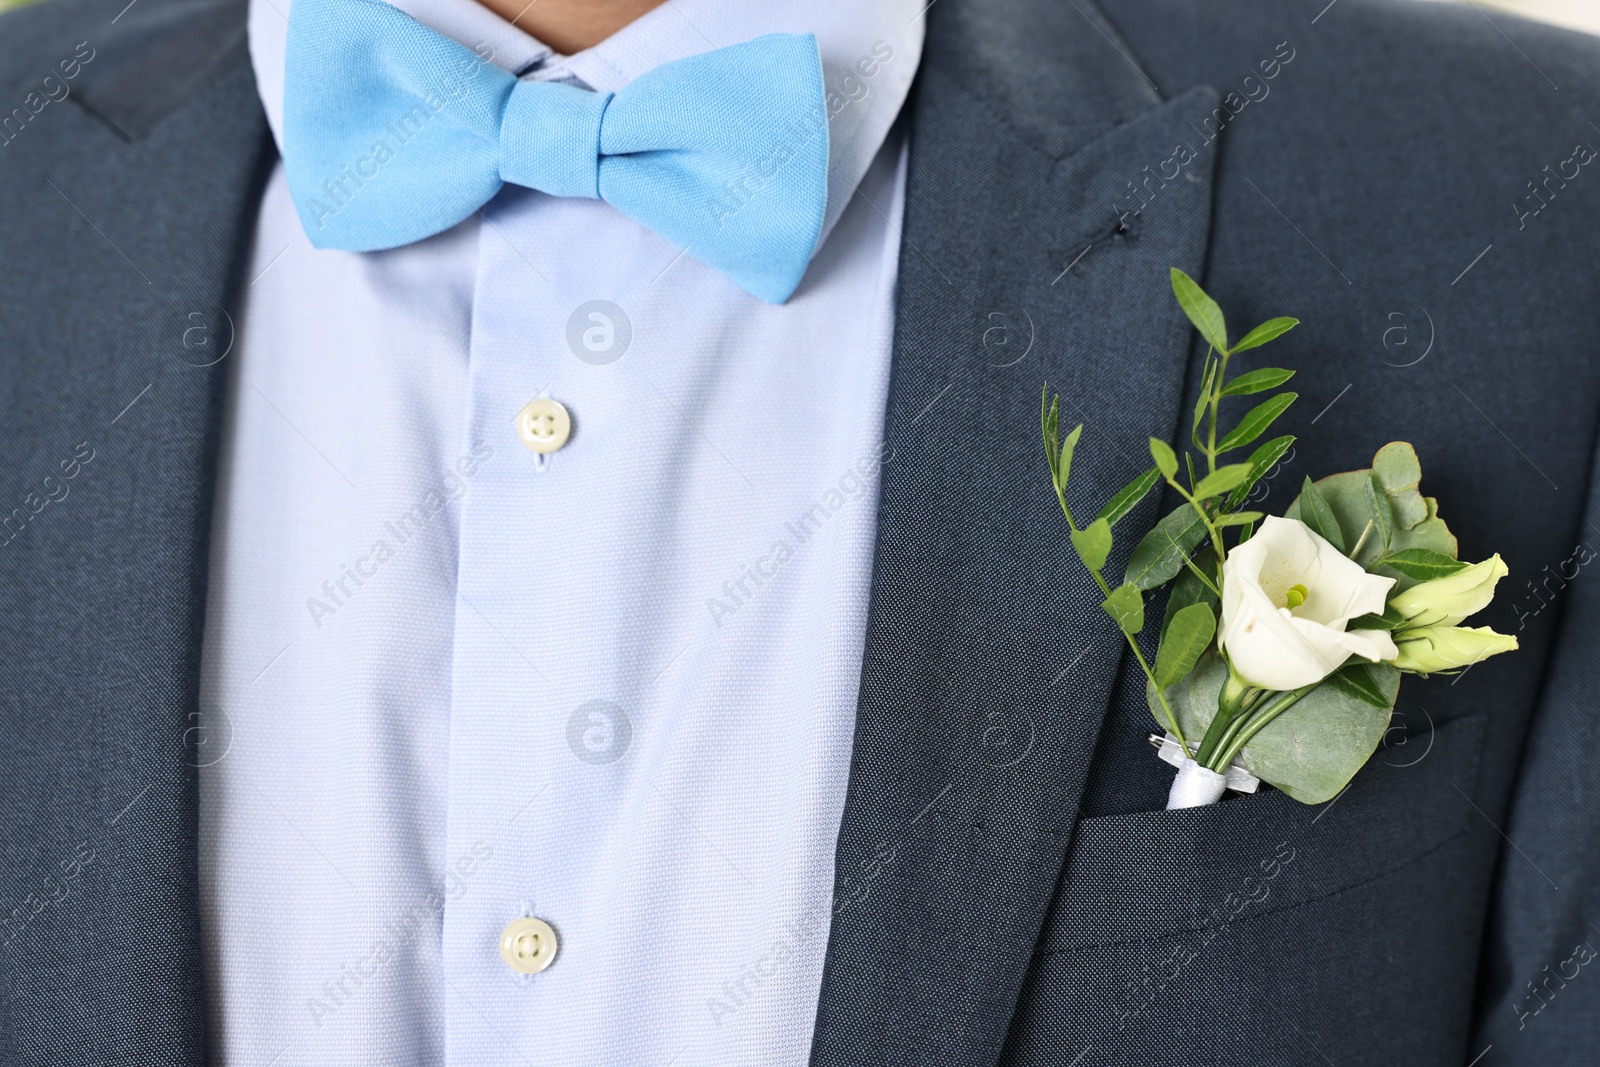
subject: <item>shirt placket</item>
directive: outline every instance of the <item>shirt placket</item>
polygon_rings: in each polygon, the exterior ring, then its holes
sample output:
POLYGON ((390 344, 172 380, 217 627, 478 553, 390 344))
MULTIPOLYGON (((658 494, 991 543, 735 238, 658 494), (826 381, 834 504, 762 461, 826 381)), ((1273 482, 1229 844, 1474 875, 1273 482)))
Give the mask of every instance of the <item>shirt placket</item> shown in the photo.
MULTIPOLYGON (((615 759, 631 740, 615 638, 624 591, 594 580, 620 551, 621 525, 608 519, 627 451, 626 397, 602 362, 578 359, 568 339, 568 321, 582 300, 573 291, 573 270, 554 253, 576 234, 605 229, 607 208, 597 202, 557 201, 510 189, 485 209, 474 310, 467 450, 485 454, 462 508, 450 741, 448 835, 444 939, 448 1063, 514 1064, 547 1049, 552 1017, 566 1018, 600 976, 583 964, 586 945, 606 935, 604 917, 585 912, 596 854, 605 847, 607 821, 617 817, 626 771, 615 759), (529 446, 557 428, 548 414, 556 404, 570 421, 566 441, 552 452, 529 446)), ((606 281, 589 273, 580 292, 606 281)))

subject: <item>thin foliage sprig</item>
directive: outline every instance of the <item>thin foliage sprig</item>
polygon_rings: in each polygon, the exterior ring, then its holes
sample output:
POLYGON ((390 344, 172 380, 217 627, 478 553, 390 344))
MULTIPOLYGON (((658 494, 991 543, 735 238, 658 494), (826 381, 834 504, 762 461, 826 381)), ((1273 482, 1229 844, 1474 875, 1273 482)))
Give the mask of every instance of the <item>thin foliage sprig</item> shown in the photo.
MULTIPOLYGON (((1143 475, 1107 504, 1087 528, 1078 526, 1065 495, 1072 459, 1084 426, 1080 423, 1064 438, 1059 437, 1059 397, 1049 399, 1047 385, 1041 395, 1041 426, 1057 500, 1071 531, 1070 538, 1082 562, 1106 598, 1101 605, 1116 620, 1147 679, 1154 683, 1157 676, 1135 638, 1143 624, 1143 604, 1136 591, 1131 600, 1122 592, 1128 585, 1113 590, 1102 574, 1112 546, 1111 524, 1129 510, 1153 487, 1155 479, 1143 475), (1130 609, 1137 615, 1136 619, 1124 617, 1130 609), (1136 490, 1137 496, 1122 500, 1136 490), (1115 604, 1120 593, 1121 601, 1115 604)), ((1183 734, 1160 686, 1157 691, 1170 731, 1183 743, 1183 734)))
MULTIPOLYGON (((1068 500, 1071 467, 1084 428, 1081 423, 1061 437, 1059 422, 1060 396, 1051 397, 1047 384, 1041 396, 1041 428, 1054 489, 1078 557, 1103 593, 1102 607, 1119 626, 1149 684, 1170 733, 1187 749, 1188 745, 1168 699, 1166 689, 1187 676, 1216 634, 1215 603, 1220 595, 1216 576, 1227 556, 1227 532, 1233 529, 1246 539, 1262 514, 1242 509, 1253 486, 1287 453, 1295 438, 1283 435, 1257 447, 1244 462, 1218 464, 1220 458, 1255 442, 1298 397, 1294 392, 1278 393, 1253 407, 1234 427, 1225 429, 1224 400, 1266 393, 1289 381, 1294 372, 1280 368, 1261 368, 1228 379, 1231 357, 1271 341, 1299 324, 1297 319, 1282 317, 1265 321, 1230 347, 1223 311, 1187 274, 1174 268, 1170 278, 1177 303, 1208 344, 1189 436, 1205 472, 1197 473, 1193 452, 1181 455, 1165 441, 1151 436, 1148 447, 1154 464, 1108 500, 1092 522, 1080 528, 1068 500), (1184 501, 1141 540, 1129 558, 1122 582, 1113 586, 1104 573, 1114 542, 1113 526, 1138 505, 1161 482, 1184 501), (1169 599, 1153 664, 1137 640, 1145 625, 1144 594, 1166 585, 1183 574, 1169 599), (1203 565, 1192 557, 1203 540, 1210 544, 1212 560, 1203 565)), ((1261 693, 1238 694, 1238 712, 1252 709, 1261 693)), ((1201 750, 1210 758, 1222 747, 1210 730, 1201 750)), ((1240 732, 1241 721, 1216 724, 1231 742, 1240 732)))

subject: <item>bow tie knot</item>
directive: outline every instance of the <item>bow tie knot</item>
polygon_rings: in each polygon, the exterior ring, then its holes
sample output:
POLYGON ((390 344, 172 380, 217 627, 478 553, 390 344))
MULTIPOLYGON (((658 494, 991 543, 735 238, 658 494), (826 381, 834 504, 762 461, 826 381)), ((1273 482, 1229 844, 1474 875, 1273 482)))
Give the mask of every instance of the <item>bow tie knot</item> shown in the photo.
POLYGON ((601 128, 613 94, 591 92, 570 85, 519 81, 511 91, 502 119, 499 134, 500 159, 499 174, 505 182, 536 189, 553 196, 600 198, 601 128))
POLYGON ((829 143, 820 57, 812 35, 772 35, 664 64, 610 94, 559 83, 522 81, 379 0, 295 0, 287 49, 283 138, 286 177, 305 230, 315 246, 369 252, 408 244, 444 231, 474 214, 508 182, 554 196, 600 198, 768 302, 783 303, 798 285, 821 234, 826 206, 829 143))

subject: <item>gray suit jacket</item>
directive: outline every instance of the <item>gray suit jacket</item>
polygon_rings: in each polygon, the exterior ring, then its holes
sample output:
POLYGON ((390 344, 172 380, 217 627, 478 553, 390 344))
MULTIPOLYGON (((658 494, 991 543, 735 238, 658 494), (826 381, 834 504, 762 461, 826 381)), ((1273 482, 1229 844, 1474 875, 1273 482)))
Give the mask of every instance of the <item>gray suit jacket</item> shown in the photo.
MULTIPOLYGON (((1340 1064, 1592 1064, 1600 1052, 1600 980, 1575 945, 1600 945, 1600 776, 1593 768, 1600 639, 1600 586, 1581 568, 1600 533, 1591 491, 1600 399, 1600 281, 1593 262, 1600 184, 1573 146, 1600 143, 1600 43, 1465 7, 1342 0, 940 0, 908 116, 912 149, 873 599, 813 1063, 817 1065, 1340 1064), (1034 408, 1042 379, 1063 391, 1066 421, 1090 420, 1094 443, 1074 482, 1103 497, 1133 473, 1148 434, 1176 437, 1201 354, 1164 288, 1171 265, 1199 276, 1239 323, 1290 313, 1305 321, 1274 353, 1300 372, 1296 455, 1269 484, 1268 510, 1288 504, 1302 475, 1360 467, 1389 438, 1411 439, 1469 559, 1501 550, 1513 572, 1487 622, 1519 634, 1524 649, 1458 677, 1408 683, 1388 744, 1342 797, 1314 810, 1271 791, 1184 813, 1159 811, 1171 773, 1151 756, 1139 680, 1067 547, 1044 477, 1034 408)), ((196 893, 197 677, 222 379, 253 216, 273 150, 254 91, 239 0, 54 0, 0 18, 0 937, 0 1061, 9 1064, 200 1064, 205 1044, 196 893)))

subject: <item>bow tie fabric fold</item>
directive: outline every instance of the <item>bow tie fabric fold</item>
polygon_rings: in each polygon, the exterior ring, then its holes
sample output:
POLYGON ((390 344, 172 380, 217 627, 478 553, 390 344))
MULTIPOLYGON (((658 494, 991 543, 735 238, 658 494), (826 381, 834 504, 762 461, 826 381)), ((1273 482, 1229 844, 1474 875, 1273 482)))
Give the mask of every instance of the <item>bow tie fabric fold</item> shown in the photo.
POLYGON ((522 81, 380 0, 294 0, 286 58, 283 142, 286 178, 304 229, 314 246, 359 251, 390 249, 435 235, 470 217, 509 182, 556 196, 600 198, 765 301, 782 304, 797 287, 817 244, 825 217, 829 140, 820 57, 814 35, 772 35, 661 65, 612 95, 564 84, 522 81))

